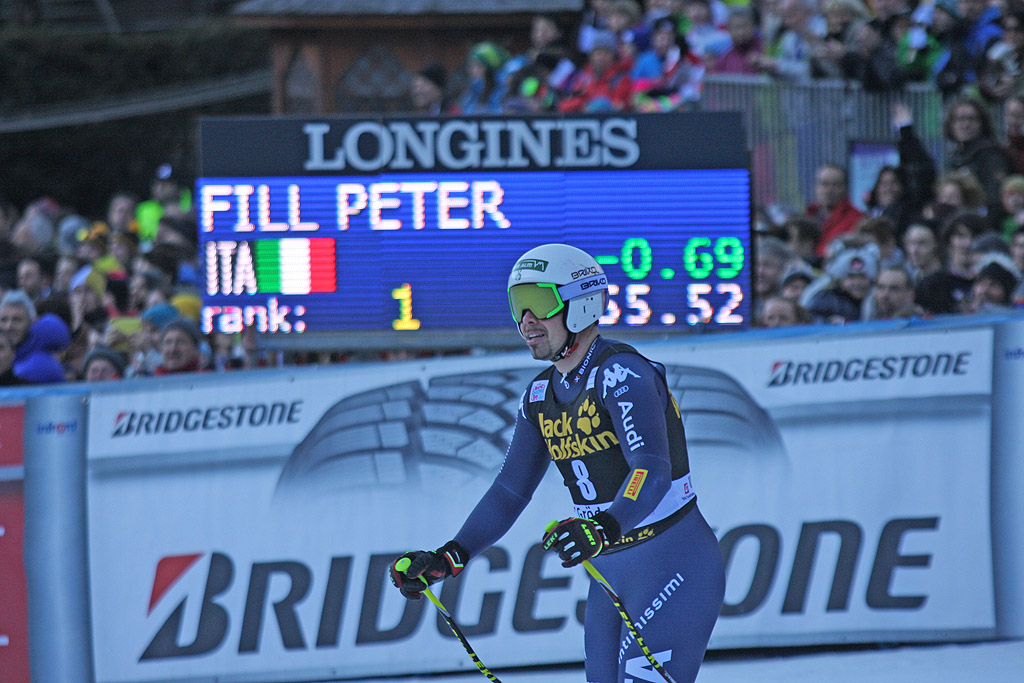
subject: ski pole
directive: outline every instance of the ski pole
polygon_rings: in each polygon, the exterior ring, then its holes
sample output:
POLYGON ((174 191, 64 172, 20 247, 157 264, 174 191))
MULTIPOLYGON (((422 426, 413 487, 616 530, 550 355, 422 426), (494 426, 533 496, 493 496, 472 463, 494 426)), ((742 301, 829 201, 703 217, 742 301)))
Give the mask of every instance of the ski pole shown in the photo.
POLYGON ((665 670, 661 663, 657 660, 648 647, 625 608, 624 603, 614 591, 608 582, 592 564, 589 560, 585 560, 581 563, 591 577, 599 583, 611 600, 648 661, 659 674, 669 683, 676 683, 669 673, 665 670))
MULTIPOLYGON (((502 683, 482 662, 449 612, 428 586, 422 591, 434 605, 452 632, 462 645, 480 672, 492 682, 497 683, 502 683)), ((411 564, 410 558, 401 558, 394 567, 403 574, 411 564)), ((426 584, 426 580, 421 575, 420 579, 426 584)))

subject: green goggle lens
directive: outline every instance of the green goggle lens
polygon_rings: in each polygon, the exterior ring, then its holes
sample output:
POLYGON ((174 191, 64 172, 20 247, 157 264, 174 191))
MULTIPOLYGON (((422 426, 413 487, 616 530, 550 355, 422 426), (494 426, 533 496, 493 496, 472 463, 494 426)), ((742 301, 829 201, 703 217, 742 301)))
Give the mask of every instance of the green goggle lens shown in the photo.
POLYGON ((530 283, 526 284, 515 285, 508 290, 509 300, 514 320, 518 323, 522 322, 524 311, 529 310, 539 319, 546 319, 552 317, 563 309, 565 305, 558 292, 557 285, 545 283, 530 283))

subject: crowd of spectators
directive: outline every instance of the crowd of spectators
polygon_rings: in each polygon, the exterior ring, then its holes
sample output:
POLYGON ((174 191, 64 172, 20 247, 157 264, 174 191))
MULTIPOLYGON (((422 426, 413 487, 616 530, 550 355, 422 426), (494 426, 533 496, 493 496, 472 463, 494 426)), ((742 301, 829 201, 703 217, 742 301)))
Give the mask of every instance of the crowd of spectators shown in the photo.
POLYGON ((969 95, 995 107, 1006 103, 1024 89, 1024 2, 1018 0, 648 0, 590 0, 575 25, 562 25, 554 15, 533 16, 528 49, 515 55, 496 42, 484 41, 470 48, 460 78, 450 79, 445 68, 435 63, 423 68, 417 76, 412 99, 416 112, 479 114, 538 112, 660 111, 697 108, 704 79, 707 74, 760 74, 791 83, 835 78, 855 82, 872 92, 894 92, 913 82, 936 85, 947 98, 969 95))
MULTIPOLYGON (((864 202, 851 201, 845 159, 818 168, 812 203, 785 215, 759 215, 753 279, 755 327, 820 324, 1003 310, 1024 305, 1024 5, 1014 0, 872 0, 646 0, 591 0, 576 25, 564 26, 552 15, 533 16, 527 50, 515 55, 495 42, 479 42, 469 50, 459 91, 449 91, 449 73, 437 63, 424 66, 411 81, 410 100, 416 112, 427 115, 512 113, 688 110, 699 107, 705 74, 762 74, 787 81, 837 77, 860 82, 868 90, 895 91, 914 81, 935 84, 946 96, 944 131, 949 147, 942 174, 914 131, 909 109, 897 104, 891 118, 899 138, 899 164, 882 168, 864 202), (992 110, 1000 112, 1001 128, 993 124, 992 110)), ((283 356, 261 350, 253 327, 237 335, 200 330, 200 269, 196 220, 189 193, 167 165, 159 167, 144 201, 128 192, 114 192, 105 217, 85 217, 45 196, 22 208, 0 199, 0 385, 101 380, 280 365, 283 356)))
POLYGON ((170 167, 163 164, 154 175, 150 196, 143 201, 124 191, 111 196, 106 217, 89 220, 46 196, 22 209, 0 199, 0 386, 53 383, 79 380, 94 381, 198 371, 261 367, 276 364, 279 358, 258 349, 256 330, 248 329, 240 335, 204 334, 199 326, 201 303, 197 244, 198 231, 189 191, 179 183, 170 167))
POLYGON ((1024 306, 1024 177, 1013 159, 1014 153, 1008 141, 999 139, 985 107, 963 95, 950 101, 943 125, 950 149, 946 173, 940 175, 914 130, 908 109, 900 104, 894 108, 893 123, 899 130, 899 165, 881 167, 861 211, 851 202, 847 172, 843 164, 823 164, 817 171, 813 203, 773 223, 765 216, 759 221, 754 269, 755 325, 769 328, 803 324, 841 324, 862 321, 1006 311, 1024 306))

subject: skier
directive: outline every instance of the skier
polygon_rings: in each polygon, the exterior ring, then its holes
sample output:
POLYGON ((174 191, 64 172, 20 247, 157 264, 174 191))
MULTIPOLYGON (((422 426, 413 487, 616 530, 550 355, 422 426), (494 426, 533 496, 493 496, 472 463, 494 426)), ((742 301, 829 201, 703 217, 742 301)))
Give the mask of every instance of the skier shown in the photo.
MULTIPOLYGON (((650 651, 677 683, 695 680, 724 598, 724 567, 717 540, 699 510, 691 480, 683 425, 678 406, 667 386, 664 367, 648 359, 628 345, 601 337, 597 324, 606 307, 607 278, 599 264, 587 253, 565 244, 546 244, 527 251, 515 264, 508 279, 508 299, 520 333, 535 359, 553 363, 536 377, 522 396, 511 442, 496 479, 455 536, 437 550, 406 552, 391 565, 390 578, 406 598, 419 599, 426 586, 461 573, 468 561, 499 540, 521 514, 553 459, 571 495, 575 514, 546 528, 541 545, 557 553, 566 568, 589 561, 614 589, 650 651)), ((584 622, 586 678, 589 683, 618 683, 631 680, 660 680, 598 581, 591 580, 584 622)))

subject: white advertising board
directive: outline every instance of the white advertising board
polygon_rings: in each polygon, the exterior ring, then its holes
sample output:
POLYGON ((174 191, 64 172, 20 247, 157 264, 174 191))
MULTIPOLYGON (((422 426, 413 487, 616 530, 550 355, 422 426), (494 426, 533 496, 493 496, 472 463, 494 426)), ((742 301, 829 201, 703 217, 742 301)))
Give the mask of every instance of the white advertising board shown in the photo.
MULTIPOLYGON (((287 681, 467 669, 473 666, 426 601, 407 602, 387 583, 386 566, 405 549, 437 547, 453 536, 500 466, 520 395, 542 366, 522 354, 332 368, 283 374, 225 375, 125 391, 121 387, 93 394, 89 416, 88 515, 93 646, 96 681, 287 681)), ((986 637, 995 631, 989 510, 993 332, 988 327, 783 339, 746 338, 718 343, 647 345, 640 350, 667 366, 670 386, 683 411, 699 505, 719 536, 727 564, 726 606, 711 641, 715 647, 986 637)), ((572 513, 558 476, 548 476, 512 531, 439 594, 490 668, 582 660, 582 606, 588 584, 584 572, 566 570, 537 547, 546 522, 572 513)))

